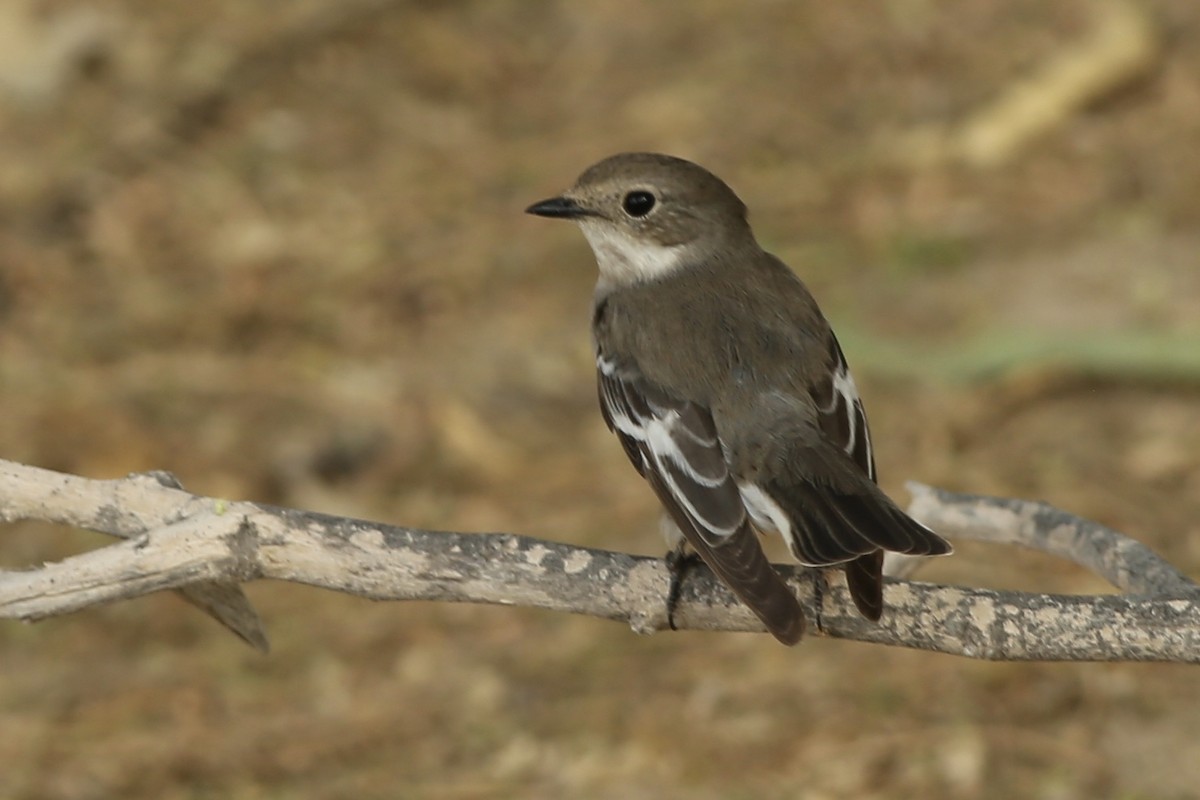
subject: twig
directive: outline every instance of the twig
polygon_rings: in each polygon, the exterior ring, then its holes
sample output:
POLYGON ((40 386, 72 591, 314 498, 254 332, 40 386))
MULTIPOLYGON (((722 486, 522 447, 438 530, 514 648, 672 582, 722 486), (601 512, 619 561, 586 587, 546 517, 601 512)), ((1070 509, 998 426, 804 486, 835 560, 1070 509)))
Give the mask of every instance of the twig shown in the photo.
POLYGON ((1124 0, 1103 0, 1088 5, 1093 20, 1089 31, 1078 41, 1063 45, 1029 74, 1004 87, 998 96, 955 126, 927 126, 894 138, 888 149, 904 161, 924 168, 947 162, 960 162, 974 167, 993 168, 1009 163, 1026 150, 1030 142, 1060 127, 1082 108, 1143 76, 1155 66, 1162 47, 1150 16, 1141 4, 1124 0))

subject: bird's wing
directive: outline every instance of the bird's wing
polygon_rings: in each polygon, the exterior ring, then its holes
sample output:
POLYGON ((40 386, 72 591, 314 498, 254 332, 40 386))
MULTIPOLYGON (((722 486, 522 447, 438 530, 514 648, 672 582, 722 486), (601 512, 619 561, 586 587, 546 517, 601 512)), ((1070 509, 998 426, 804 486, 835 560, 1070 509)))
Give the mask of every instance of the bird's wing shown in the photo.
POLYGON ((809 387, 820 435, 814 439, 788 441, 786 468, 761 475, 754 484, 742 484, 742 495, 755 522, 780 531, 796 559, 806 566, 844 566, 852 598, 863 616, 876 621, 882 613, 882 562, 884 550, 917 555, 936 555, 950 552, 949 544, 923 525, 906 515, 875 484, 875 469, 866 415, 840 346, 830 332, 828 370, 809 387))
POLYGON ((730 474, 710 411, 699 404, 677 398, 630 370, 621 371, 601 354, 597 357, 599 401, 608 428, 616 432, 630 460, 648 482, 689 543, 709 567, 752 609, 775 637, 786 644, 796 644, 804 631, 804 616, 795 597, 769 563, 749 523, 737 485, 730 474))
MULTIPOLYGON (((864 407, 849 369, 848 363, 832 330, 829 334, 832 367, 826 380, 815 389, 822 396, 817 399, 819 424, 834 444, 847 453, 873 483, 877 478, 869 427, 864 407)), ((845 573, 850 594, 860 612, 868 619, 879 620, 883 612, 882 578, 884 551, 878 549, 853 558, 845 564, 845 573)))
POLYGON ((846 453, 872 481, 877 480, 869 428, 864 408, 845 357, 835 336, 829 332, 830 368, 812 388, 812 395, 817 407, 819 424, 827 439, 846 453))

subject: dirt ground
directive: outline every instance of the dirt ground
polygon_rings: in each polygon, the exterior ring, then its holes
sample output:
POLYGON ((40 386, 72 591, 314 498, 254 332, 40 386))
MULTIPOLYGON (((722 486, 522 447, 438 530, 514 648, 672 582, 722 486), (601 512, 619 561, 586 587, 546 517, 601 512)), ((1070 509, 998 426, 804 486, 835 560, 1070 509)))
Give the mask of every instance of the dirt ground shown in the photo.
MULTIPOLYGON (((1160 0, 1127 5, 1031 0, 585 4, 545 0, 210 2, 8 0, 0 9, 0 457, 94 477, 168 468, 193 491, 446 530, 509 531, 648 554, 659 552, 656 504, 598 418, 586 319, 595 266, 578 231, 521 214, 525 205, 561 190, 590 162, 619 150, 654 149, 696 159, 727 179, 748 203, 760 239, 804 276, 840 332, 871 415, 884 488, 902 499, 904 480, 1048 502, 1137 536, 1186 572, 1200 574, 1200 77, 1200 4, 1160 0), (982 153, 964 146, 971 132, 1012 133, 1010 99, 1052 85, 1060 58, 1103 64, 1116 64, 1087 90, 1047 100, 1053 113, 1028 135, 982 153), (1118 33, 1087 49, 1113 13, 1118 33), (1143 46, 1122 63, 1122 34, 1143 46)), ((991 663, 821 639, 787 650, 766 636, 686 633, 640 637, 618 624, 513 608, 370 603, 305 587, 259 583, 247 588, 267 623, 274 650, 260 656, 173 596, 161 595, 39 624, 0 623, 0 797, 15 800, 329 798, 1193 798, 1200 789, 1200 669, 1180 665, 991 663)), ((1028 554, 966 546, 922 576, 962 584, 1067 592, 1104 590, 1079 568, 1028 554)), ((102 544, 96 535, 27 525, 2 530, 0 566, 24 567, 102 544)))

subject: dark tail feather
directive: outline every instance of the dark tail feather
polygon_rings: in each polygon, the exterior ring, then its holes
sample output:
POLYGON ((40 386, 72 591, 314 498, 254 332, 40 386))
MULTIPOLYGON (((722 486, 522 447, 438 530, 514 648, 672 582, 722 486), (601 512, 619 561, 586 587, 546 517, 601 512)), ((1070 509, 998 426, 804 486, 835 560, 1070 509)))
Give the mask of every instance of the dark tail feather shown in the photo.
POLYGON ((848 587, 852 598, 859 612, 868 620, 877 621, 881 618, 883 609, 882 590, 882 571, 884 552, 880 550, 856 558, 846 563, 845 568, 848 587))
POLYGON ((756 533, 747 525, 732 535, 728 541, 712 548, 696 548, 699 555, 708 565, 760 619, 775 638, 787 646, 798 644, 805 632, 805 619, 796 597, 771 565, 763 552, 756 533))
POLYGON ((687 541, 705 563, 755 614, 778 641, 789 646, 797 644, 803 636, 806 625, 803 611, 796 597, 768 560, 753 529, 746 523, 719 545, 712 546, 696 530, 692 521, 680 508, 655 472, 648 470, 647 479, 687 541))

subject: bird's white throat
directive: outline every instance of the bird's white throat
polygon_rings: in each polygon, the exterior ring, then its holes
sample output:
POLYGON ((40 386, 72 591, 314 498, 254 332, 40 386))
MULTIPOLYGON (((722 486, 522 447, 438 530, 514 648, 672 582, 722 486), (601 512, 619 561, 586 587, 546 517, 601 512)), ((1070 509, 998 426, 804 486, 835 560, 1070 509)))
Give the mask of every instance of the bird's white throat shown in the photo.
POLYGON ((606 224, 584 220, 580 226, 596 258, 600 274, 600 285, 612 288, 617 288, 649 280, 666 275, 683 265, 688 249, 686 245, 665 246, 632 237, 606 224))

